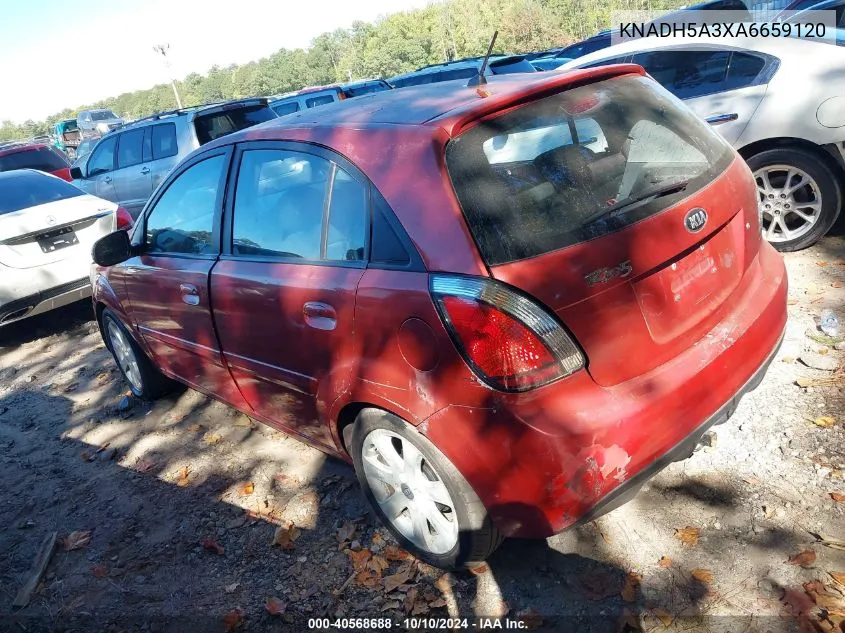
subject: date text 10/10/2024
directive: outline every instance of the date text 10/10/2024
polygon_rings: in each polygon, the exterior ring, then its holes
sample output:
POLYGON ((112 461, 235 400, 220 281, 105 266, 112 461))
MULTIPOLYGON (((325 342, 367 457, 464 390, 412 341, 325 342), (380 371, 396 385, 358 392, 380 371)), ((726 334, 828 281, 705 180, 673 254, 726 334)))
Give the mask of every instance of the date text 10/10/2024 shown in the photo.
POLYGON ((472 620, 465 618, 415 618, 411 617, 396 621, 390 618, 308 618, 308 629, 313 630, 388 630, 394 628, 408 630, 453 630, 457 629, 470 630, 514 630, 529 629, 529 624, 523 620, 503 618, 479 618, 472 620))

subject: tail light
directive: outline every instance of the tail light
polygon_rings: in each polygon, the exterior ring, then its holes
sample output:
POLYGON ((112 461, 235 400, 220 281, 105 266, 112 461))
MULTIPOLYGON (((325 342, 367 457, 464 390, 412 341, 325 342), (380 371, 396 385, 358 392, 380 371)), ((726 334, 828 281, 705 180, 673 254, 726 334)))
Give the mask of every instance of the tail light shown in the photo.
POLYGON ((116 211, 116 228, 119 230, 124 230, 128 231, 132 229, 134 222, 130 213, 122 207, 118 207, 116 211))
POLYGON ((504 391, 523 391, 535 388, 571 374, 584 366, 584 356, 569 335, 553 316, 529 298, 498 282, 480 278, 432 274, 430 284, 431 292, 446 327, 465 359, 479 377, 491 387, 504 391))

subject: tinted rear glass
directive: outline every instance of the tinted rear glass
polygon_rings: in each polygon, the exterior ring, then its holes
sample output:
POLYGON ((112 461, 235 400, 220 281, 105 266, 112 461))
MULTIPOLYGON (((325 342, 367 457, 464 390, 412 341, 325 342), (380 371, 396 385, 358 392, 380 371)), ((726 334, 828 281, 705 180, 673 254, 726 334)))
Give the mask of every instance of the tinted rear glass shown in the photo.
POLYGON ((470 229, 487 264, 495 265, 532 257, 613 232, 655 214, 706 185, 727 168, 735 155, 720 136, 664 89, 645 77, 624 77, 599 82, 547 97, 474 127, 448 144, 445 154, 449 173, 470 229))
POLYGON ((490 71, 495 74, 504 74, 528 72, 536 72, 536 70, 526 58, 522 57, 515 57, 513 58, 507 58, 502 60, 490 62, 489 65, 490 71))
POLYGON ((276 118, 275 114, 267 105, 250 105, 232 108, 221 111, 215 111, 209 114, 198 116, 194 122, 198 141, 201 145, 215 139, 269 120, 276 118))
POLYGON ((271 106, 273 110, 278 116, 282 116, 294 113, 299 111, 299 106, 298 102, 294 101, 290 101, 288 102, 278 103, 271 106))
POLYGON ((389 86, 382 82, 370 82, 366 83, 347 86, 343 90, 347 97, 355 97, 390 89, 389 86))
POLYGON ((336 100, 332 95, 322 95, 320 96, 312 97, 306 99, 306 107, 311 108, 332 103, 336 100))
POLYGON ((64 199, 84 195, 81 190, 60 179, 29 172, 21 172, 0 177, 0 189, 2 193, 0 197, 0 215, 64 199))
POLYGON ((0 171, 9 171, 19 169, 34 169, 42 171, 51 172, 69 167, 67 161, 65 160, 55 152, 46 147, 42 147, 0 156, 0 171))

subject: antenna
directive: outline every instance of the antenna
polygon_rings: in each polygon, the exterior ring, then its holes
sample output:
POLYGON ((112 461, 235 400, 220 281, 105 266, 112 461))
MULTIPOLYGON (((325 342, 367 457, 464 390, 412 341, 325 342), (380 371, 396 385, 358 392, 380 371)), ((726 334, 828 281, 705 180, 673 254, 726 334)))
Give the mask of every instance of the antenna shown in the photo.
POLYGON ((471 77, 467 83, 467 87, 475 86, 488 83, 484 74, 487 67, 489 58, 491 54, 498 34, 498 30, 496 30, 492 37, 486 54, 482 62, 478 75, 471 77))

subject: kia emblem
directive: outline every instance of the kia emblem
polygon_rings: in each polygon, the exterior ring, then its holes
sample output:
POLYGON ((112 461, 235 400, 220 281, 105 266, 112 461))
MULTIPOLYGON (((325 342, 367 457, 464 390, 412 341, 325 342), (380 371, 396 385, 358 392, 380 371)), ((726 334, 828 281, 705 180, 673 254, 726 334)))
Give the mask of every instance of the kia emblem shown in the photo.
POLYGON ((698 233, 705 225, 709 216, 703 208, 695 208, 688 211, 684 219, 684 224, 687 230, 692 233, 698 233))

